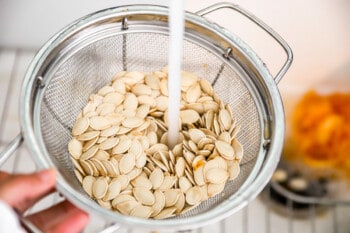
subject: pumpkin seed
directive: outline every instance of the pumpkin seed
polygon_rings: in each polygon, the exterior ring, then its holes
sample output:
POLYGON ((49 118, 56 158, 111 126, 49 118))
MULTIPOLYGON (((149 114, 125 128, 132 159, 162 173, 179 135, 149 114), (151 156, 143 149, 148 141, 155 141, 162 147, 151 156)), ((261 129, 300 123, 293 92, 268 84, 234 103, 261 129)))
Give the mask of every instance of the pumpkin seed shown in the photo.
MULTIPOLYGON (((116 206, 116 209, 122 213, 122 214, 126 215, 130 215, 131 211, 138 206, 142 205, 139 202, 134 200, 129 200, 131 201, 126 201, 121 203, 116 206)), ((112 200, 112 204, 113 206, 113 202, 112 200)))
POLYGON ((117 181, 113 181, 115 182, 111 182, 108 186, 108 189, 104 197, 103 196, 103 201, 109 201, 113 199, 118 196, 121 190, 121 184, 117 181))
POLYGON ((228 175, 227 171, 221 168, 210 168, 205 174, 205 178, 208 182, 216 184, 218 184, 222 183, 226 181, 228 177, 228 175))
POLYGON ((226 142, 219 140, 218 139, 215 143, 216 148, 222 157, 228 160, 233 160, 234 158, 234 150, 230 144, 226 142))
POLYGON ((88 128, 90 124, 89 119, 87 117, 84 117, 77 119, 73 126, 72 130, 72 134, 73 136, 77 136, 83 134, 88 128))
POLYGON ((147 188, 139 187, 137 187, 133 189, 133 194, 137 201, 139 201, 141 204, 151 206, 149 205, 153 205, 155 202, 155 198, 152 192, 147 188))
POLYGON ((217 184, 211 183, 212 184, 208 184, 207 191, 208 189, 208 197, 212 197, 222 192, 225 186, 225 183, 221 183, 217 184))
POLYGON ((135 178, 131 183, 135 188, 138 187, 145 188, 149 190, 152 188, 152 183, 149 179, 142 176, 139 176, 135 178))
POLYGON ((77 135, 77 140, 82 141, 88 141, 93 139, 99 136, 100 132, 101 131, 90 131, 88 132, 87 132, 78 136, 77 135))
POLYGON ((99 177, 94 183, 92 189, 92 193, 94 197, 98 199, 102 199, 105 195, 108 189, 108 183, 106 178, 104 177, 99 177))
POLYGON ((153 212, 151 216, 152 217, 153 217, 157 215, 164 209, 165 203, 165 197, 162 191, 157 190, 154 192, 155 202, 152 206, 153 212))
POLYGON ((79 159, 82 154, 83 150, 83 148, 82 143, 78 140, 74 138, 72 138, 68 144, 68 150, 71 155, 74 159, 79 159))
POLYGON ((158 167, 154 169, 151 173, 149 177, 149 179, 152 184, 153 189, 155 190, 159 188, 162 184, 164 180, 164 175, 160 168, 159 169, 158 167))
POLYGON ((165 207, 167 207, 174 206, 178 200, 180 196, 181 191, 177 189, 169 189, 164 191, 165 201, 165 207))
POLYGON ((146 219, 150 217, 153 212, 153 208, 148 206, 139 205, 137 206, 133 209, 131 210, 130 215, 131 216, 142 218, 146 219))
POLYGON ((82 182, 82 186, 85 192, 91 197, 93 196, 93 188, 95 181, 96 183, 96 178, 90 175, 84 177, 82 182))
POLYGON ((158 215, 154 216, 154 219, 163 219, 168 218, 174 216, 174 214, 177 209, 176 207, 167 207, 169 208, 164 208, 158 215))
POLYGON ((129 153, 126 153, 121 159, 119 163, 119 169, 121 173, 121 174, 125 174, 131 171, 135 166, 135 156, 133 154, 129 153))
POLYGON ((196 186, 187 190, 186 194, 186 198, 185 199, 187 204, 191 205, 195 205, 199 204, 202 198, 202 196, 201 189, 197 186, 196 186))
POLYGON ((113 208, 117 208, 118 205, 125 202, 132 201, 136 201, 136 199, 132 196, 128 194, 121 194, 119 195, 112 200, 112 204, 113 208))

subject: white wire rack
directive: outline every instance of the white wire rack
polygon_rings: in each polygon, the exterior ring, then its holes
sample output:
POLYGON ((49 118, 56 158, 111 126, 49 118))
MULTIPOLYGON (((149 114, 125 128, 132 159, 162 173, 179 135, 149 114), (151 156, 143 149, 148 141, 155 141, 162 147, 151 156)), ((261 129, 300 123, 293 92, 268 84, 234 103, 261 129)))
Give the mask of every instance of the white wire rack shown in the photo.
MULTIPOLYGON (((298 196, 292 195, 284 190, 280 190, 286 198, 287 201, 285 206, 278 206, 271 198, 269 186, 257 199, 250 202, 248 206, 230 217, 218 223, 210 225, 198 229, 187 231, 195 233, 228 233, 232 232, 239 233, 294 233, 298 232, 309 233, 350 233, 350 206, 349 202, 325 201, 318 199, 304 199, 298 196), (297 210, 293 208, 293 202, 303 202, 308 204, 307 214, 300 218, 297 210)), ((35 51, 0 48, 0 152, 20 131, 20 126, 18 120, 18 106, 21 83, 27 68, 30 62, 35 55, 35 51)), ((24 144, 10 157, 0 169, 12 173, 29 173, 37 170, 36 164, 33 162, 32 157, 27 150, 24 144)), ((96 216, 90 216, 91 221, 84 232, 89 233, 99 232, 109 225, 102 217, 96 216)), ((49 196, 34 206, 30 211, 34 212, 52 205, 63 199, 57 193, 49 196)), ((126 233, 144 233, 150 232, 142 229, 128 229, 122 227, 115 232, 126 233)))

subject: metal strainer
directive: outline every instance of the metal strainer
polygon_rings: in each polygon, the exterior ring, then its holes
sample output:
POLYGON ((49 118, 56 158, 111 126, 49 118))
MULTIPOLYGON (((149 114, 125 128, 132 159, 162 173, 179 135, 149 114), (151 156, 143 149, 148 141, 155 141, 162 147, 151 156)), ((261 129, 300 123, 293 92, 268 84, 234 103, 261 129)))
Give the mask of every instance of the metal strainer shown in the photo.
POLYGON ((183 69, 195 73, 211 82, 215 90, 223 101, 230 104, 237 121, 242 127, 238 137, 245 150, 239 177, 227 184, 222 194, 208 200, 186 214, 168 220, 146 220, 122 215, 102 208, 87 196, 75 177, 67 149, 67 145, 71 137, 71 128, 78 114, 87 101, 90 94, 96 92, 110 81, 114 74, 121 70, 138 71, 156 71, 167 65, 169 33, 168 28, 168 8, 151 5, 134 5, 107 9, 87 16, 69 25, 48 41, 38 53, 31 64, 25 77, 20 96, 20 117, 22 132, 2 154, 2 162, 20 143, 23 136, 33 156, 40 168, 54 167, 60 172, 57 181, 58 190, 68 199, 83 209, 100 215, 119 224, 134 227, 177 230, 194 228, 217 221, 239 210, 258 194, 268 182, 278 162, 283 144, 285 123, 282 104, 276 84, 286 72, 292 61, 292 54, 290 48, 280 36, 258 19, 235 5, 227 3, 219 3, 195 13, 186 13, 184 50, 183 55, 183 69), (248 18, 267 32, 283 47, 287 54, 287 59, 277 76, 273 78, 264 64, 252 50, 238 37, 202 17, 221 8, 227 8, 237 11, 248 18))

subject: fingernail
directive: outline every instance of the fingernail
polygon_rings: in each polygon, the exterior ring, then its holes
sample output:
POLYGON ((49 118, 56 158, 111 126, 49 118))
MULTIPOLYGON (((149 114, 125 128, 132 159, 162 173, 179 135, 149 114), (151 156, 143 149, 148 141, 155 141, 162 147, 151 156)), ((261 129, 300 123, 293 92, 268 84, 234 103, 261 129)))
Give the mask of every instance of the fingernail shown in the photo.
POLYGON ((42 171, 41 170, 38 174, 39 178, 42 182, 47 182, 52 180, 54 175, 53 176, 54 171, 51 169, 47 169, 42 171))

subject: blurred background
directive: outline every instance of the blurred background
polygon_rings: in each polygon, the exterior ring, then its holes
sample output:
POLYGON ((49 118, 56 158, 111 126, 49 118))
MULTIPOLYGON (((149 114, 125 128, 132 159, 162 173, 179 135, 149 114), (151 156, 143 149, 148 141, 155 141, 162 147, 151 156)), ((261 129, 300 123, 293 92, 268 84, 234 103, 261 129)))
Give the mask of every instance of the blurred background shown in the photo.
MULTIPOLYGON (((281 35, 292 48, 294 55, 293 64, 278 86, 285 106, 287 126, 287 148, 293 147, 288 138, 293 136, 293 130, 299 126, 293 125, 295 106, 308 91, 313 89, 324 95, 328 95, 338 92, 350 94, 350 0, 297 0, 293 1, 285 0, 275 1, 237 0, 231 1, 250 11, 281 35)), ((147 3, 167 5, 167 1, 157 0, 142 1, 138 0, 119 1, 67 0, 53 1, 33 0, 29 1, 19 0, 0 0, 0 148, 4 147, 20 131, 18 121, 18 109, 19 88, 26 69, 38 49, 59 30, 69 23, 89 13, 105 8, 124 4, 147 3)), ((329 192, 317 192, 320 198, 329 198, 325 201, 316 198, 305 204, 303 199, 300 204, 287 193, 275 193, 275 189, 269 189, 246 208, 229 219, 196 231, 201 232, 231 232, 230 227, 234 225, 238 232, 350 232, 350 212, 349 202, 343 199, 339 200, 327 196, 329 192), (272 208, 266 204, 266 196, 271 203, 272 208), (298 212, 302 208, 302 214, 298 212)), ((208 15, 207 17, 239 36, 248 43, 267 65, 273 75, 277 73, 286 59, 284 52, 268 35, 241 16, 229 10, 224 10, 208 15)), ((290 188, 286 183, 286 176, 295 176, 295 169, 302 179, 295 182, 296 191, 305 185, 305 180, 312 182, 316 181, 316 190, 322 190, 325 177, 318 174, 325 167, 315 169, 317 175, 302 172, 309 164, 301 164, 289 159, 298 151, 286 151, 289 156, 283 156, 281 167, 273 183, 279 187, 290 188)), ((29 156, 24 148, 15 154, 5 165, 3 169, 18 172, 27 172, 35 170, 35 163, 27 161, 29 156)), ((219 1, 213 0, 185 0, 185 10, 195 12, 219 1)), ((347 181, 336 179, 335 190, 341 190, 342 197, 350 196, 347 190, 347 181)), ((345 141, 344 156, 350 156, 349 137, 345 141)), ((302 111, 320 103, 315 100, 300 107, 302 111)), ((340 105, 344 108, 350 108, 347 96, 340 105)), ((342 124, 349 124, 350 118, 345 119, 342 124)), ((121 229, 127 232, 137 232, 129 229, 121 229)), ((334 184, 326 180, 327 187, 334 184)), ((298 194, 305 194, 305 192, 292 192, 298 194)), ((311 114, 320 111, 316 108, 311 114)), ((334 168, 327 172, 332 173, 334 168)))

